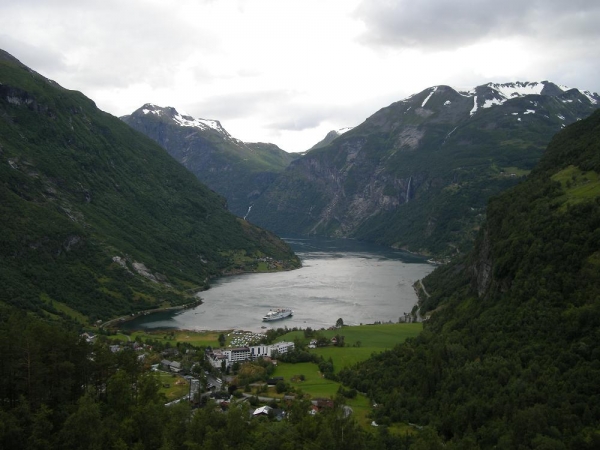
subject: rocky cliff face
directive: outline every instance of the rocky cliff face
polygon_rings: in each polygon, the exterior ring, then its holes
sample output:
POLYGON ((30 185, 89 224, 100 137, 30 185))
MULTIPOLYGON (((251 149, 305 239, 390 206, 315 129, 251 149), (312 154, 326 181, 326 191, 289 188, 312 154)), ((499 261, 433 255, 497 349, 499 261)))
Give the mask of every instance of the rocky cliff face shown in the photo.
POLYGON ((234 138, 224 129, 219 121, 195 118, 178 112, 175 108, 146 104, 130 115, 120 118, 135 129, 143 133, 161 145, 172 156, 212 189, 224 196, 227 200, 229 210, 243 217, 253 203, 296 156, 283 151, 273 144, 253 143, 246 143, 234 138))
POLYGON ((248 217, 251 221, 280 233, 302 233, 361 238, 425 253, 448 254, 462 250, 473 238, 482 220, 487 199, 514 184, 535 165, 552 135, 568 124, 587 116, 599 106, 597 94, 561 87, 549 82, 536 83, 487 84, 464 93, 447 86, 432 87, 377 112, 362 124, 338 137, 325 147, 312 150, 290 165, 257 201, 248 217))

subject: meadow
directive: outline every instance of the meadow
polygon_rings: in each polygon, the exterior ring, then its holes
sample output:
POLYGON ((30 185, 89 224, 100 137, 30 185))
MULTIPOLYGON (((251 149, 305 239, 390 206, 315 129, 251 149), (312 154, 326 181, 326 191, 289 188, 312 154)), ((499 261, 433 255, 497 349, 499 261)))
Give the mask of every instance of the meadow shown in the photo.
MULTIPOLYGON (((309 350, 327 359, 332 359, 336 373, 343 368, 367 359, 374 353, 378 353, 390 349, 409 338, 417 336, 422 330, 422 323, 412 323, 408 324, 390 324, 351 326, 333 330, 324 330, 318 331, 328 338, 332 338, 337 334, 345 337, 346 346, 342 347, 329 346, 309 350)), ((299 390, 313 398, 333 398, 341 387, 341 383, 324 378, 315 363, 284 363, 280 362, 273 376, 284 376, 284 381, 295 389, 299 390), (300 381, 300 375, 304 375, 304 381, 300 381)), ((368 417, 371 407, 369 400, 366 396, 359 393, 354 399, 347 399, 347 404, 354 410, 354 414, 360 424, 364 427, 368 427, 371 421, 368 417)), ((305 338, 303 331, 294 331, 280 337, 278 341, 290 341, 299 340, 307 344, 312 338, 305 338)))
MULTIPOLYGON (((327 359, 332 358, 336 374, 342 368, 350 366, 367 359, 373 354, 388 350, 403 342, 408 338, 417 336, 422 331, 422 323, 396 323, 392 324, 363 325, 359 326, 345 326, 341 328, 332 330, 321 330, 317 332, 330 339, 337 335, 344 336, 345 346, 340 348, 332 345, 309 350, 327 359)), ((281 336, 277 341, 293 341, 298 340, 307 345, 312 338, 305 336, 303 331, 294 331, 281 336)))

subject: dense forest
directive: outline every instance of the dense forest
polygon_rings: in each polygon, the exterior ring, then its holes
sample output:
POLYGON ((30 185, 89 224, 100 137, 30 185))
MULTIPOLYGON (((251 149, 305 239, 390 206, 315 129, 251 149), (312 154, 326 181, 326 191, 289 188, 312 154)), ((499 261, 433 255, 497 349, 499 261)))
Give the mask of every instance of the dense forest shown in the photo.
POLYGON ((541 162, 525 182, 490 201, 487 221, 470 255, 434 272, 423 281, 431 297, 422 297, 421 308, 430 318, 423 333, 416 339, 342 373, 341 378, 348 385, 369 393, 381 406, 374 413, 381 423, 404 421, 428 427, 434 440, 474 448, 504 448, 585 449, 600 448, 600 192, 600 112, 588 118, 569 127, 554 138, 541 162))

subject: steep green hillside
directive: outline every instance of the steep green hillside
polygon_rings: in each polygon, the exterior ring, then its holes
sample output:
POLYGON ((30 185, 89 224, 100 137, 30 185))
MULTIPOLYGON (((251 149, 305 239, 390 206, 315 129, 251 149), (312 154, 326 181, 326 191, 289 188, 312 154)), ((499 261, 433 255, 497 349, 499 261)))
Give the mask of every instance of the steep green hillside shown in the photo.
POLYGON ((112 116, 97 109, 93 102, 78 92, 66 90, 29 69, 4 52, 0 52, 0 218, 0 301, 53 316, 75 309, 94 321, 155 306, 188 303, 193 292, 207 287, 210 278, 227 271, 254 270, 259 257, 268 256, 281 261, 280 267, 294 267, 300 264, 287 245, 269 233, 238 219, 225 210, 225 200, 204 186, 154 142, 112 116))
POLYGON ((324 147, 312 150, 291 164, 257 201, 247 219, 280 234, 317 234, 352 237, 428 254, 449 255, 469 249, 483 220, 487 200, 515 184, 534 167, 552 136, 563 127, 589 115, 598 107, 599 96, 574 89, 566 90, 548 82, 499 85, 489 83, 469 92, 459 92, 447 86, 433 87, 380 110, 362 124, 340 136, 324 147))
POLYGON ((163 108, 155 105, 146 104, 131 114, 120 118, 126 123, 156 141, 205 184, 226 198, 229 210, 241 217, 245 216, 254 202, 276 178, 297 156, 286 152, 273 144, 259 143, 246 143, 234 138, 224 129, 218 121, 194 118, 190 116, 180 114, 172 107, 163 108))
POLYGON ((497 448, 592 449, 600 447, 600 222, 600 111, 568 127, 553 139, 539 165, 523 183, 490 201, 485 225, 471 255, 431 273, 423 282, 430 296, 422 299, 422 309, 432 315, 418 339, 341 374, 344 381, 362 391, 369 392, 381 406, 376 410, 376 420, 382 423, 401 421, 431 427, 424 435, 433 446, 445 441, 460 448, 497 448))

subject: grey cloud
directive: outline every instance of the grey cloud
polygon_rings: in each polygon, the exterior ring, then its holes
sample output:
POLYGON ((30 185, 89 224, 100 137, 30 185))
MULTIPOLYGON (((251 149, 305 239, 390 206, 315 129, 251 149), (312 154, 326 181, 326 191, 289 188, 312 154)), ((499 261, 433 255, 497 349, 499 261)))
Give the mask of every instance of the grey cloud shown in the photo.
POLYGON ((307 104, 299 102, 296 98, 298 92, 290 90, 272 90, 270 91, 246 92, 208 97, 200 101, 181 105, 188 113, 195 117, 209 118, 223 121, 251 116, 261 117, 265 124, 265 128, 275 131, 299 131, 315 128, 328 119, 345 122, 350 126, 356 125, 358 120, 363 120, 368 115, 372 114, 375 108, 382 105, 376 103, 382 99, 376 99, 356 105, 307 104))
POLYGON ((363 21, 367 28, 362 38, 363 42, 370 44, 441 50, 474 44, 484 39, 515 36, 541 37, 547 39, 569 39, 576 38, 583 32, 596 38, 600 37, 600 29, 597 25, 600 15, 600 3, 587 0, 575 0, 567 2, 560 0, 539 0, 535 1, 507 0, 500 2, 493 0, 470 1, 466 0, 401 0, 397 1, 381 0, 363 0, 355 12, 356 17, 363 21))
MULTIPOLYGON (((44 38, 37 43, 38 49, 29 64, 42 70, 49 66, 51 73, 81 87, 87 86, 123 88, 135 83, 146 83, 152 86, 171 85, 176 66, 189 55, 198 52, 218 51, 218 37, 209 35, 190 25, 174 19, 168 4, 113 0, 81 2, 66 0, 55 2, 43 2, 32 0, 24 0, 0 7, 0 15, 11 18, 13 23, 7 22, 5 28, 29 26, 28 14, 31 8, 37 8, 34 20, 45 17, 44 38), (59 50, 66 50, 65 59, 55 58, 58 62, 52 65, 48 62, 59 50), (64 61, 77 60, 77 64, 68 65, 64 61)), ((201 73, 199 68, 194 75, 201 73)), ((22 47, 14 46, 18 51, 22 47)))
POLYGON ((320 125, 325 118, 322 114, 316 113, 313 115, 306 115, 296 118, 289 118, 283 121, 278 122, 274 122, 267 125, 267 128, 274 130, 285 131, 301 131, 309 129, 315 128, 320 125))
POLYGON ((0 48, 6 51, 19 60, 24 64, 42 74, 49 72, 60 71, 66 70, 67 65, 62 54, 35 46, 29 44, 13 38, 4 34, 0 34, 0 48))
MULTIPOLYGON (((295 92, 286 90, 272 90, 270 91, 242 92, 208 97, 200 101, 183 105, 187 111, 195 117, 210 118, 219 120, 234 119, 254 114, 259 115, 272 112, 279 109, 283 105, 288 104, 293 98, 295 92)), ((191 98, 194 94, 190 93, 191 98)))

